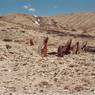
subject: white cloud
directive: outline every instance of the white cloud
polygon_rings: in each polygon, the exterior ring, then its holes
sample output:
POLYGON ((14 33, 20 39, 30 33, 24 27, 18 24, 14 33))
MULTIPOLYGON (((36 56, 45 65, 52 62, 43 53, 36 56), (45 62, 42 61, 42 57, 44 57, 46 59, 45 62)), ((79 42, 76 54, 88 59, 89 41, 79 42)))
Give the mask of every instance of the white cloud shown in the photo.
POLYGON ((28 6, 26 5, 23 6, 24 9, 28 9, 28 6))
POLYGON ((24 5, 23 8, 29 11, 35 12, 37 10, 34 8, 30 5, 24 5))
POLYGON ((27 9, 30 11, 35 12, 37 10, 35 9, 31 7, 32 8, 27 9))

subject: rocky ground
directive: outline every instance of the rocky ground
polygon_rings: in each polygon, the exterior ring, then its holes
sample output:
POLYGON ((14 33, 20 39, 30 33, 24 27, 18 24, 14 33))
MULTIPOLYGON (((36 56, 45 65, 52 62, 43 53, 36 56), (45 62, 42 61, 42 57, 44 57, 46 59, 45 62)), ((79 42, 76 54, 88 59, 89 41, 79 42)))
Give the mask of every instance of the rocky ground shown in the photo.
POLYGON ((95 53, 87 52, 81 52, 78 54, 72 54, 66 55, 62 58, 60 58, 55 55, 49 55, 46 57, 41 57, 38 52, 38 48, 41 44, 43 40, 44 37, 49 37, 48 48, 48 52, 57 51, 58 46, 64 44, 68 39, 72 38, 74 44, 76 41, 80 41, 80 43, 84 41, 88 41, 88 45, 93 46, 95 46, 95 32, 94 28, 95 22, 93 19, 95 18, 94 13, 83 13, 85 14, 79 13, 81 14, 73 14, 69 15, 49 17, 37 17, 29 15, 23 14, 18 14, 6 16, 1 16, 0 19, 0 95, 95 95, 95 53), (30 39, 32 39, 34 44, 32 47, 30 44, 30 39), (77 22, 76 24, 76 19, 74 18, 77 18, 77 22), (65 21, 63 20, 66 19, 65 21), (79 24, 82 23, 84 24, 79 24))

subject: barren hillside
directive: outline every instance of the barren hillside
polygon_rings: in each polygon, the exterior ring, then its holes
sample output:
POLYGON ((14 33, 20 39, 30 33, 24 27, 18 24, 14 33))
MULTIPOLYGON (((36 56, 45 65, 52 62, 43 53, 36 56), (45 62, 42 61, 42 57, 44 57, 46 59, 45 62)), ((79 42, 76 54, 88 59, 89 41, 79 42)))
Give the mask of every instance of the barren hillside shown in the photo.
POLYGON ((72 13, 72 14, 61 15, 57 16, 45 17, 34 16, 26 14, 17 14, 2 16, 0 18, 0 95, 95 95, 95 52, 86 52, 84 51, 77 54, 68 54, 61 58, 56 55, 49 55, 50 52, 57 52, 58 46, 60 45, 64 45, 68 39, 72 39, 73 40, 73 44, 78 41, 81 45, 83 41, 87 41, 89 46, 95 47, 95 13, 75 13, 77 14, 72 13), (49 39, 48 44, 48 53, 47 57, 42 57, 39 53, 39 46, 43 43, 43 39, 46 37, 50 38, 49 39))

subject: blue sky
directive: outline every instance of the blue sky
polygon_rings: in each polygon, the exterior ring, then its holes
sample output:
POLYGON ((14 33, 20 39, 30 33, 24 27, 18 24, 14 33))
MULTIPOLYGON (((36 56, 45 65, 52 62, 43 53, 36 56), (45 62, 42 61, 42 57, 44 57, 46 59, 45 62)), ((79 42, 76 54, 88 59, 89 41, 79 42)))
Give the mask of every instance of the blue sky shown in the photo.
POLYGON ((54 15, 66 13, 79 12, 90 12, 95 11, 95 0, 0 0, 0 15, 2 15, 14 13, 23 13, 36 15, 43 16, 54 15))

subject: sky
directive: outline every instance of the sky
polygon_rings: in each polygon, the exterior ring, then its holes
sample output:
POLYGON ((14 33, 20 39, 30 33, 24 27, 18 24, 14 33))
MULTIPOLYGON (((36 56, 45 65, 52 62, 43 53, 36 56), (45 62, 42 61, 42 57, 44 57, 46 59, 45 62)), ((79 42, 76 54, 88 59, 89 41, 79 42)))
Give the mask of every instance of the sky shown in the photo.
POLYGON ((67 13, 83 12, 91 12, 95 11, 95 0, 0 0, 0 15, 3 15, 17 13, 22 13, 35 15, 40 16, 44 16, 57 15, 67 13))

